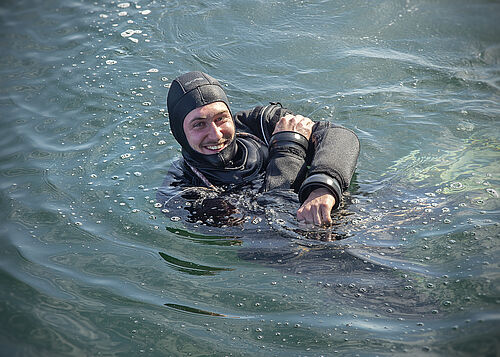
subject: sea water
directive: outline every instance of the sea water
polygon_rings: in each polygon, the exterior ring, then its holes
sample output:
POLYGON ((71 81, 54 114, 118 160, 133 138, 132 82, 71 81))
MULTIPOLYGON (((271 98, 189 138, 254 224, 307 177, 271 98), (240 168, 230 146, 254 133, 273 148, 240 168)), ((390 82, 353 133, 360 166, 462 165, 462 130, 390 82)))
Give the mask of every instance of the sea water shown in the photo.
POLYGON ((496 356, 500 347, 499 226, 500 3, 493 1, 323 1, 319 0, 289 1, 232 0, 198 1, 5 1, 0 4, 0 255, 0 355, 5 356, 209 356, 312 356, 353 355, 496 356), (179 194, 164 213, 154 197, 172 162, 180 157, 179 147, 170 134, 165 104, 169 84, 174 77, 190 70, 203 70, 224 84, 235 112, 276 101, 299 114, 349 127, 360 137, 361 151, 354 179, 331 229, 302 226, 295 221, 296 197, 288 191, 263 195, 250 191, 211 202, 215 208, 230 204, 237 219, 222 224, 193 217, 191 199, 179 194))

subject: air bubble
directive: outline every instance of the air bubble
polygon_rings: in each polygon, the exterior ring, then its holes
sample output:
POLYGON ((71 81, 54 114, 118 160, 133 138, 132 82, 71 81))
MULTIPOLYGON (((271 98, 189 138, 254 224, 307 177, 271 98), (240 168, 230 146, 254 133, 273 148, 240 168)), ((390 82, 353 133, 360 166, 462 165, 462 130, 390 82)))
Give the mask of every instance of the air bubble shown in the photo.
POLYGON ((135 30, 129 29, 126 30, 121 33, 122 38, 123 37, 126 38, 131 36, 135 34, 136 33, 135 30))
POLYGON ((254 224, 259 224, 262 220, 262 218, 261 217, 257 217, 255 218, 251 221, 253 225, 254 224))
POLYGON ((486 191, 487 193, 496 198, 499 198, 499 194, 498 193, 495 189, 489 188, 487 188, 486 191))

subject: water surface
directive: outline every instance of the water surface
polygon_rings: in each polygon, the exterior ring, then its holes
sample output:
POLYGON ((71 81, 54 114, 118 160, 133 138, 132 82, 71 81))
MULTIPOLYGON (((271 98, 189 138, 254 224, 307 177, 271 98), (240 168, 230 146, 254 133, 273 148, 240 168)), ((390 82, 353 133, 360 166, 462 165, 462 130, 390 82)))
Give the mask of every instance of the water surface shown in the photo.
POLYGON ((4 1, 0 7, 0 83, 0 205, 1 355, 46 356, 94 355, 237 356, 420 355, 496 356, 500 338, 499 246, 499 182, 500 46, 499 3, 494 1, 238 1, 39 1, 4 1), (350 127, 359 135, 362 147, 357 170, 342 210, 337 213, 333 229, 320 229, 298 225, 293 218, 299 202, 288 191, 259 196, 250 191, 211 202, 217 207, 228 202, 240 207, 226 227, 201 221, 189 214, 193 199, 179 194, 167 213, 156 207, 156 189, 180 152, 169 131, 164 101, 171 79, 189 70, 202 70, 221 80, 236 111, 278 100, 294 112, 350 127))

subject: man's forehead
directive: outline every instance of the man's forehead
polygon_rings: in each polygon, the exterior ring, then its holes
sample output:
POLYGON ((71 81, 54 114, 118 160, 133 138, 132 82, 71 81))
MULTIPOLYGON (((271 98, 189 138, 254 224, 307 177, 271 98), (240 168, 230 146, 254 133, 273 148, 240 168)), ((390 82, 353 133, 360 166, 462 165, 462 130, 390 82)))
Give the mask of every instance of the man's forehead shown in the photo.
POLYGON ((205 119, 212 116, 220 114, 220 113, 229 112, 228 108, 224 102, 214 102, 192 110, 186 117, 187 120, 200 120, 205 119))

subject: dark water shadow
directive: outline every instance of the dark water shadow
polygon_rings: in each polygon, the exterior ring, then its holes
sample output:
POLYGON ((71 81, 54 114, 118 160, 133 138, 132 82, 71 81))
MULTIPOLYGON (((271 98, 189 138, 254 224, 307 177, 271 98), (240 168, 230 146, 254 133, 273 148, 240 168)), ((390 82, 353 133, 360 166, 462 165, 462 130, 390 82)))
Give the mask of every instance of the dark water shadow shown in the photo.
POLYGON ((198 264, 188 261, 179 259, 169 255, 163 252, 159 252, 159 255, 171 266, 175 269, 182 272, 192 275, 214 275, 219 272, 224 271, 230 271, 234 269, 226 268, 212 267, 198 264))

